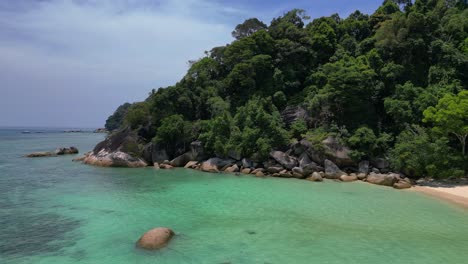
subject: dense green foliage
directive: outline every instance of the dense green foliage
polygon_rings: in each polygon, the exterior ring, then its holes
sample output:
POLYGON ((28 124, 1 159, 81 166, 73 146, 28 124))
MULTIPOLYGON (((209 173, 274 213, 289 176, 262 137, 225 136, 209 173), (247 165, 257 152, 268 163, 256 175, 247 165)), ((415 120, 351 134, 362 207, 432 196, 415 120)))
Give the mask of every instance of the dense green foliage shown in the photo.
POLYGON ((106 120, 105 127, 108 131, 112 131, 116 129, 117 129, 123 125, 123 121, 126 114, 131 105, 130 103, 123 103, 125 104, 119 106, 111 116, 106 120))
POLYGON ((372 16, 356 11, 344 20, 336 14, 311 20, 304 11, 296 9, 272 20, 269 26, 254 18, 239 24, 232 33, 236 40, 225 46, 213 48, 206 56, 192 63, 185 77, 174 86, 153 91, 144 103, 131 106, 123 123, 133 127, 150 125, 154 129, 151 135, 156 142, 183 146, 190 140, 199 139, 212 155, 252 157, 261 160, 273 149, 279 149, 303 137, 314 139, 339 134, 341 142, 347 143, 353 150, 353 159, 390 158, 394 167, 413 176, 435 176, 464 174, 467 170, 465 152, 468 118, 467 101, 468 77, 468 10, 462 1, 448 0, 385 0, 372 16), (288 106, 302 106, 310 117, 286 126, 279 114, 288 106))

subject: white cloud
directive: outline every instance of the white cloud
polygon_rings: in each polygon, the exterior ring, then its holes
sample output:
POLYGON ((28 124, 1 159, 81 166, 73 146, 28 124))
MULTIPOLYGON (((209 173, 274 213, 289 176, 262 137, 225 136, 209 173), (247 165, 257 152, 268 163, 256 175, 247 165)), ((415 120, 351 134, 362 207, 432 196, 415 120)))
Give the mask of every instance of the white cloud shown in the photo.
POLYGON ((229 19, 242 14, 242 10, 226 8, 212 2, 199 0, 175 1, 123 1, 49 1, 21 11, 0 11, 0 88, 5 96, 0 96, 0 125, 57 125, 74 126, 78 125, 95 126, 102 125, 106 118, 117 106, 125 101, 142 100, 151 89, 172 84, 181 78, 187 69, 187 60, 202 57, 203 51, 215 46, 223 45, 231 41, 230 33, 233 27, 229 19), (41 107, 40 111, 32 111, 34 107, 41 107), (224 15, 228 19, 218 19, 224 15))

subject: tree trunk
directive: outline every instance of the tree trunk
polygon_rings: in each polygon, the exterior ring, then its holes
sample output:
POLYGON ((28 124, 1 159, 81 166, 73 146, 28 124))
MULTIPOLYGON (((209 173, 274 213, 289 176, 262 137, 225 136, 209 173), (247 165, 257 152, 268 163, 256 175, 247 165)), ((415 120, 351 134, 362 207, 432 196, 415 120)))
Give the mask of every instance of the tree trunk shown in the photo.
POLYGON ((462 155, 465 156, 466 150, 465 151, 466 143, 466 134, 463 138, 462 143, 461 141, 462 145, 462 155))

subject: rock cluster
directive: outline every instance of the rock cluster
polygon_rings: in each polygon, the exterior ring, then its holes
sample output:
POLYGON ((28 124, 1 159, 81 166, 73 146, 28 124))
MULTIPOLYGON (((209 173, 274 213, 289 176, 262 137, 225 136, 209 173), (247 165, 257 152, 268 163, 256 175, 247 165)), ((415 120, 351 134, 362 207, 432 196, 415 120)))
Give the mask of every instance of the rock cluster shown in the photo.
POLYGON ((70 146, 72 147, 62 147, 58 148, 54 151, 36 152, 34 152, 26 155, 24 156, 30 158, 41 157, 51 157, 63 155, 77 154, 80 152, 79 151, 76 147, 70 146))
POLYGON ((398 174, 390 173, 388 161, 384 159, 356 162, 350 156, 351 150, 332 137, 327 137, 317 145, 305 139, 290 145, 286 151, 277 150, 271 151, 267 160, 258 160, 243 158, 239 152, 231 151, 224 157, 207 157, 200 141, 191 142, 188 151, 168 149, 163 146, 152 143, 144 143, 137 132, 128 129, 124 129, 113 133, 105 140, 97 145, 91 153, 82 158, 84 163, 101 166, 116 167, 136 167, 153 166, 160 169, 171 169, 177 167, 181 167, 200 170, 206 172, 217 173, 222 172, 240 174, 250 174, 259 177, 269 176, 287 178, 305 179, 318 182, 328 179, 345 182, 364 181, 374 184, 394 187, 400 189, 411 187, 411 182, 398 174))

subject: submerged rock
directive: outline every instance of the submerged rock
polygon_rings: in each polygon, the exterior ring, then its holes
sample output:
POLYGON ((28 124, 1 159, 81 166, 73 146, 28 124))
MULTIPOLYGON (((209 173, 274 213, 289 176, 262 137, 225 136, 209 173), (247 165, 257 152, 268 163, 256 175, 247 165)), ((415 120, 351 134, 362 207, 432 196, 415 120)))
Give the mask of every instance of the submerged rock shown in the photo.
POLYGON ((24 156, 30 158, 41 157, 49 157, 56 156, 56 154, 52 152, 35 152, 31 153, 24 156))
POLYGON ((72 147, 65 148, 67 147, 61 147, 57 149, 53 152, 48 151, 38 152, 34 152, 26 155, 24 156, 30 158, 41 157, 52 157, 60 155, 76 154, 80 153, 79 152, 77 148, 72 146, 72 147))
POLYGON ((55 152, 56 155, 60 155, 73 154, 78 154, 79 152, 79 150, 75 147, 72 146, 68 148, 64 147, 58 148, 55 152))
POLYGON ((168 246, 167 245, 174 235, 174 233, 171 229, 162 227, 158 227, 151 230, 145 233, 137 242, 137 246, 144 249, 149 250, 153 250, 160 249, 166 246, 168 246))

